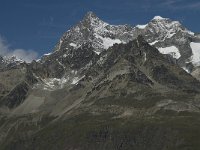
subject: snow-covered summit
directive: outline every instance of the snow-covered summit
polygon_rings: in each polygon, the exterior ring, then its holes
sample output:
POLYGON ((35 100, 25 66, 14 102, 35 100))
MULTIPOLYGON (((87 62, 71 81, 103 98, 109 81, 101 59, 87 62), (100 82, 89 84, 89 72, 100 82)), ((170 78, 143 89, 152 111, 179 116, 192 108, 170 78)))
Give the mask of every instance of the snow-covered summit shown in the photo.
POLYGON ((163 20, 168 18, 164 18, 160 16, 156 16, 151 20, 163 20))
POLYGON ((159 16, 155 16, 148 24, 145 29, 147 31, 144 34, 149 37, 148 41, 151 43, 155 41, 163 41, 163 42, 174 37, 178 36, 177 40, 178 39, 179 39, 181 35, 183 39, 186 36, 192 36, 195 34, 185 28, 179 21, 174 21, 168 18, 164 18, 159 16))
POLYGON ((112 46, 116 43, 122 43, 127 42, 131 39, 133 39, 133 27, 126 25, 111 25, 98 18, 93 12, 88 12, 83 18, 77 25, 73 27, 65 33, 59 42, 56 47, 56 50, 70 49, 71 47, 70 48, 71 43, 75 43, 73 44, 77 46, 72 48, 77 48, 84 44, 85 43, 92 43, 92 47, 96 49, 95 52, 99 53, 106 49, 107 49, 112 46))
POLYGON ((86 19, 92 20, 93 19, 99 19, 95 13, 91 11, 87 12, 83 19, 83 20, 86 19))

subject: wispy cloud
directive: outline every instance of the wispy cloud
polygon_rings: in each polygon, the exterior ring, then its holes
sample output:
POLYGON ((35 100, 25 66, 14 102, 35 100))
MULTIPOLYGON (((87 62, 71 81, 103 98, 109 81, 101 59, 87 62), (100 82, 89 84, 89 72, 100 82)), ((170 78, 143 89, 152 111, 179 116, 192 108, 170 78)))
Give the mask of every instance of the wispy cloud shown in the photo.
POLYGON ((27 62, 31 62, 32 60, 37 59, 38 55, 38 53, 32 50, 16 49, 11 49, 10 46, 4 38, 3 39, 1 35, 0 38, 0 55, 10 57, 14 56, 19 59, 21 59, 27 62))
POLYGON ((167 8, 177 10, 182 10, 180 9, 184 10, 182 9, 194 10, 196 11, 200 9, 200 2, 198 1, 178 0, 168 0, 166 1, 162 3, 161 2, 161 6, 167 8))
POLYGON ((195 9, 195 10, 200 9, 200 2, 195 2, 197 3, 193 3, 182 7, 182 8, 195 9))

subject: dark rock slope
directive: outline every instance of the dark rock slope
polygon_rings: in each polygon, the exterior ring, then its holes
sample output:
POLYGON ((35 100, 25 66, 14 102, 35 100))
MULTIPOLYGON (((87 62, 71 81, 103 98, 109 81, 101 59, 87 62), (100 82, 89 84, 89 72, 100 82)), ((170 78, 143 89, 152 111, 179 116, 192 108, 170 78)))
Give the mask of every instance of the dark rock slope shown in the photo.
MULTIPOLYGON (((167 56, 160 54, 158 50, 147 43, 140 35, 136 40, 131 41, 127 44, 116 44, 101 54, 97 57, 92 53, 93 62, 89 67, 81 68, 84 63, 79 64, 73 59, 74 63, 66 63, 70 69, 79 69, 76 74, 80 79, 74 85, 70 81, 65 83, 62 88, 48 89, 36 87, 29 91, 27 98, 21 102, 17 100, 13 104, 13 99, 9 97, 10 103, 5 103, 1 118, 0 141, 2 150, 21 150, 50 149, 54 150, 59 149, 73 149, 84 150, 89 149, 110 150, 115 149, 160 150, 177 149, 194 150, 199 148, 200 131, 199 124, 199 102, 198 100, 200 83, 189 74, 182 69, 167 56), (40 106, 36 107, 33 112, 33 102, 43 101, 40 106), (5 112, 6 105, 10 110, 5 112)), ((23 90, 17 94, 26 92, 28 88, 20 88, 22 83, 10 92, 15 97, 21 97, 14 94, 17 88, 23 90)), ((33 74, 44 77, 36 67, 33 74)), ((38 79, 36 84, 45 84, 38 79)), ((32 84, 36 80, 30 80, 32 84)), ((86 57, 90 60, 92 58, 86 57)))

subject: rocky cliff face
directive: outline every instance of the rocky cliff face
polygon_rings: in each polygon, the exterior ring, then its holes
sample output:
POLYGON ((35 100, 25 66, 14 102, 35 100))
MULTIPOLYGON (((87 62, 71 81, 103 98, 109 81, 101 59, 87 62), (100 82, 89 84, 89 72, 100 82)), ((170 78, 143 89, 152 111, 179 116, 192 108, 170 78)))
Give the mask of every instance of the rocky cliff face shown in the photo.
POLYGON ((0 149, 6 150, 41 149, 53 149, 51 150, 62 149, 82 150, 95 149, 133 149, 142 150, 147 149, 158 150, 179 149, 192 150, 199 149, 200 131, 199 124, 200 104, 199 100, 200 94, 200 82, 187 72, 189 72, 198 68, 198 58, 193 56, 198 48, 198 35, 191 32, 182 26, 179 22, 159 17, 155 17, 146 25, 140 25, 133 27, 126 25, 121 25, 117 26, 106 23, 101 20, 93 13, 89 11, 82 21, 65 33, 56 46, 53 52, 43 56, 41 59, 28 64, 20 61, 11 61, 0 56, 0 149))

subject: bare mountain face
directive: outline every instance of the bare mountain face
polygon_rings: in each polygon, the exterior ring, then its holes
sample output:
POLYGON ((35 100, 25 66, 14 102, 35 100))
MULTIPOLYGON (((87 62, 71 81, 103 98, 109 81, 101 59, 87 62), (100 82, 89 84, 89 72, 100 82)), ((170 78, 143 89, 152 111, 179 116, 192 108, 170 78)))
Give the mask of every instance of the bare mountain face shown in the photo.
POLYGON ((116 149, 159 150, 169 150, 174 149, 195 150, 199 150, 200 130, 199 116, 200 112, 200 82, 187 72, 195 71, 198 75, 199 58, 194 55, 198 53, 199 36, 189 31, 176 21, 159 17, 155 17, 146 25, 140 25, 133 27, 126 25, 110 25, 102 21, 94 13, 88 12, 82 21, 65 33, 56 46, 53 52, 45 55, 41 59, 28 64, 20 61, 8 61, 8 59, 0 57, 0 149, 5 150, 42 150, 46 149, 59 150, 66 149, 77 150, 112 150, 116 149))

